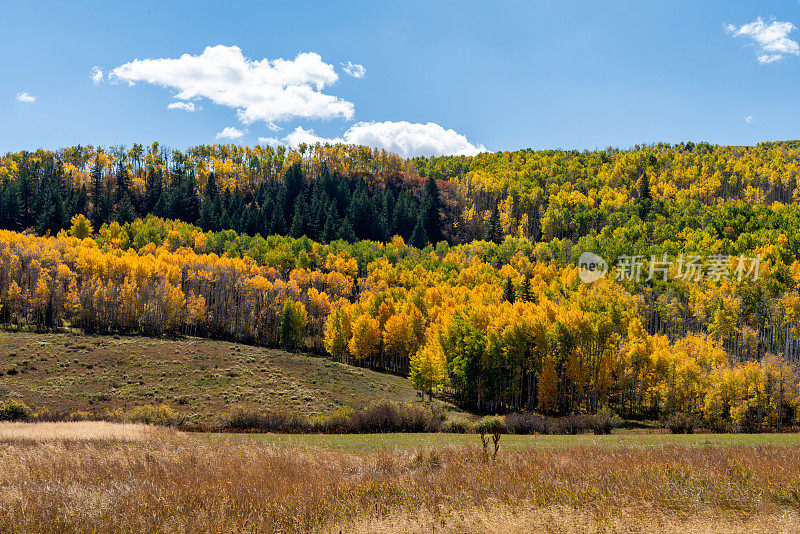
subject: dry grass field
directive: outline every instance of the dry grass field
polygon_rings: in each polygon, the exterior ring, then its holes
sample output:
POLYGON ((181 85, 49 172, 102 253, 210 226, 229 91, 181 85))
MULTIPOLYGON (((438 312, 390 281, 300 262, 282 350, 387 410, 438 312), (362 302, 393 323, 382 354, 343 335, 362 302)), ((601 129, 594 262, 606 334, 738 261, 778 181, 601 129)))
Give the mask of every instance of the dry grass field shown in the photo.
POLYGON ((407 378, 372 371, 316 357, 227 342, 196 338, 164 339, 129 336, 89 336, 75 332, 42 334, 22 332, 0 332, 0 401, 10 396, 36 408, 100 413, 117 408, 127 409, 146 404, 165 404, 188 417, 189 422, 209 422, 237 407, 292 411, 305 414, 327 413, 345 408, 360 409, 378 398, 410 403, 420 401, 407 378))
POLYGON ((140 424, 123 424, 91 421, 93 422, 42 422, 38 423, 8 422, 0 423, 0 444, 18 445, 19 443, 88 442, 129 442, 148 441, 156 438, 173 437, 181 434, 164 428, 140 424))
POLYGON ((679 446, 551 449, 502 449, 496 461, 483 458, 480 448, 469 446, 360 451, 272 444, 249 440, 210 440, 199 436, 130 425, 79 423, 74 426, 0 425, 0 532, 534 532, 797 532, 800 524, 800 447, 767 445, 696 447, 679 446))

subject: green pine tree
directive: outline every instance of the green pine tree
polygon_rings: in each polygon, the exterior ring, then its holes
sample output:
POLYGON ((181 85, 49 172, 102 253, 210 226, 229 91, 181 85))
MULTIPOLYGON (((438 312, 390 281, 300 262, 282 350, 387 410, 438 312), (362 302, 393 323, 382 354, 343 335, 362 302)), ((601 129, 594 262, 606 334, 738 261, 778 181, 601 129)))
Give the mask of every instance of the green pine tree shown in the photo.
POLYGON ((409 239, 409 245, 413 246, 420 249, 425 248, 429 244, 427 235, 423 224, 422 217, 420 217, 409 239))

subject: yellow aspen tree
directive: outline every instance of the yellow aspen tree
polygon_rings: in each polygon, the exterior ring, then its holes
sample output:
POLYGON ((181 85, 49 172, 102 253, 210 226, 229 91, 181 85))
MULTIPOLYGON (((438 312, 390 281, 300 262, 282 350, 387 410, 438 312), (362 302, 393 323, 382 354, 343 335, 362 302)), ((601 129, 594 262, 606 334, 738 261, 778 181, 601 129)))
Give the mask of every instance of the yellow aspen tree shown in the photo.
POLYGON ((378 320, 366 314, 362 314, 357 317, 353 323, 352 332, 352 336, 348 344, 348 348, 351 355, 358 360, 365 360, 377 354, 380 342, 379 325, 378 320))
POLYGON ((409 377, 414 388, 427 393, 432 396, 433 391, 436 387, 445 383, 447 378, 447 367, 446 358, 438 341, 433 335, 433 339, 417 351, 411 359, 409 377))

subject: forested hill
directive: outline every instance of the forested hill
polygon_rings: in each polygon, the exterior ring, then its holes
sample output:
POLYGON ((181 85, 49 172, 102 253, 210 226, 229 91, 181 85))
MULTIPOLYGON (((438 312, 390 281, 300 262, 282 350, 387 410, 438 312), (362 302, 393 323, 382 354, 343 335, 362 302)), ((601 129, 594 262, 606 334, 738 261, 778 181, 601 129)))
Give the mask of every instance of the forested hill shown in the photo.
POLYGON ((103 150, 82 147, 6 155, 0 162, 0 227, 0 277, 0 322, 39 330, 71 325, 100 333, 191 334, 315 352, 368 367, 409 375, 416 387, 445 394, 458 402, 486 412, 524 408, 553 413, 593 412, 604 406, 636 418, 684 414, 705 419, 712 428, 760 429, 798 422, 800 347, 800 216, 797 186, 798 142, 785 142, 746 147, 720 147, 703 144, 663 145, 589 152, 521 151, 461 157, 403 159, 387 153, 351 146, 306 146, 295 150, 215 145, 171 153, 158 146, 103 150), (611 266, 607 277, 583 284, 575 262, 584 250, 603 255, 611 266), (626 277, 617 260, 640 256, 642 278, 626 277), (663 255, 684 259, 652 273, 663 255))
POLYGON ((95 228, 108 221, 128 222, 148 214, 189 222, 207 230, 232 229, 245 234, 305 236, 319 242, 366 239, 387 242, 394 234, 419 247, 442 240, 454 244, 483 239, 500 243, 506 236, 525 237, 534 242, 566 242, 597 250, 614 259, 624 252, 649 254, 652 244, 670 246, 673 241, 687 241, 694 247, 718 248, 733 253, 754 248, 750 235, 759 231, 767 232, 766 241, 774 240, 778 229, 787 233, 793 253, 797 253, 796 215, 797 181, 800 141, 785 141, 749 147, 724 147, 705 144, 651 145, 622 150, 587 151, 525 150, 464 156, 404 159, 394 155, 360 146, 302 146, 296 150, 256 146, 252 148, 229 145, 197 146, 184 152, 170 151, 158 145, 104 149, 78 146, 61 150, 11 153, 0 159, 0 227, 17 230, 32 228, 41 234, 67 228, 72 214, 87 213, 95 228))

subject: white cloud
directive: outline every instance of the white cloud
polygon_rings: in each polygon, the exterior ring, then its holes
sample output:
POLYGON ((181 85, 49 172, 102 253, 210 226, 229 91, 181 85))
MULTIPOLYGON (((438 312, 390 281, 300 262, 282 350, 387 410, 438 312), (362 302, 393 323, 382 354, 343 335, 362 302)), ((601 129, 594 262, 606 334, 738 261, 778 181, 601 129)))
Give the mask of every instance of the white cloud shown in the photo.
POLYGON ((96 84, 101 83, 104 79, 104 73, 99 66, 93 66, 91 70, 90 79, 96 84))
POLYGON ((800 44, 789 38, 788 34, 797 28, 792 23, 773 20, 766 22, 759 17, 753 22, 737 27, 731 24, 726 25, 727 31, 737 37, 746 37, 752 40, 758 46, 760 54, 756 57, 760 64, 772 63, 781 59, 787 55, 800 55, 800 44))
POLYGON ((283 144, 279 139, 271 137, 259 137, 257 142, 261 145, 266 145, 270 146, 275 147, 279 146, 283 144))
POLYGON ((216 139, 228 139, 232 140, 234 139, 238 139, 244 136, 246 132, 245 132, 234 127, 226 127, 221 131, 216 134, 216 139))
POLYGON ((16 96, 16 100, 23 103, 32 103, 36 102, 37 98, 37 97, 30 94, 26 92, 18 92, 16 96))
POLYGON ((179 110, 189 112, 194 112, 196 109, 194 102, 183 102, 179 101, 177 102, 173 102, 168 104, 167 108, 171 110, 179 110))
MULTIPOLYGON (((299 127, 282 139, 282 143, 292 146, 297 146, 302 143, 312 144, 339 143, 363 145, 380 148, 396 153, 404 157, 410 157, 420 155, 474 155, 487 149, 482 145, 474 145, 463 135, 434 123, 421 124, 417 123, 385 121, 386 122, 359 122, 350 127, 340 138, 326 138, 316 135, 313 130, 309 130, 299 127)), ((272 138, 262 138, 264 142, 277 142, 272 138)))
POLYGON ((379 147, 406 157, 418 155, 474 155, 487 149, 482 145, 474 145, 468 141, 466 137, 451 129, 446 129, 435 123, 429 122, 425 124, 402 121, 396 122, 387 121, 383 122, 361 122, 354 125, 345 132, 344 137, 347 143, 379 147))
POLYGON ((363 65, 359 64, 353 64, 352 62, 348 61, 346 65, 342 62, 343 69, 347 74, 355 78, 359 79, 364 77, 366 73, 366 69, 363 65))
POLYGON ((753 117, 748 115, 748 116, 743 117, 743 120, 747 123, 749 124, 753 122, 754 118, 753 117))
POLYGON ((294 118, 325 119, 340 117, 351 119, 354 114, 354 104, 322 92, 324 88, 336 82, 338 78, 333 66, 324 62, 318 54, 311 52, 298 54, 293 60, 277 59, 252 60, 244 56, 239 46, 208 46, 200 55, 183 54, 180 58, 137 59, 112 69, 108 79, 126 81, 130 84, 141 81, 176 90, 175 99, 187 101, 201 96, 218 104, 236 109, 239 118, 245 125, 261 120, 273 126, 277 122, 294 118))
POLYGON ((292 146, 297 146, 303 143, 313 145, 318 143, 323 144, 330 143, 328 144, 345 143, 347 142, 341 138, 326 138, 316 135, 313 130, 307 130, 300 126, 298 126, 294 131, 284 137, 283 140, 284 144, 292 146))
POLYGON ((757 57, 759 63, 764 64, 771 63, 778 60, 782 59, 783 56, 780 54, 762 54, 757 57))

